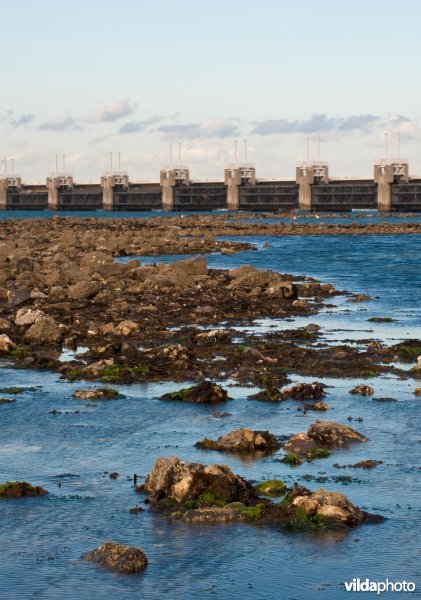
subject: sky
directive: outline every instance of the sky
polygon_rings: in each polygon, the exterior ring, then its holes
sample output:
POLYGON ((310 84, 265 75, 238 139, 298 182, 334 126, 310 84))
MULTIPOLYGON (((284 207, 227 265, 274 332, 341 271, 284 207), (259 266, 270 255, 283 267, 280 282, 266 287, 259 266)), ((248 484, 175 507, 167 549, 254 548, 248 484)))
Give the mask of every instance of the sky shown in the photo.
POLYGON ((244 161, 244 140, 248 140, 246 161, 255 163, 257 178, 294 178, 296 162, 305 159, 306 138, 309 138, 309 159, 316 159, 316 138, 320 138, 320 159, 328 162, 331 176, 372 176, 374 161, 385 156, 385 131, 388 135, 388 157, 396 154, 396 133, 400 134, 400 156, 409 160, 410 175, 421 173, 421 38, 419 31, 421 4, 418 0, 353 0, 345 3, 339 0, 214 0, 210 2, 187 0, 12 0, 0 0, 1 19, 0 158, 10 173, 12 165, 25 183, 41 183, 57 164, 73 174, 75 182, 99 181, 101 173, 109 169, 111 152, 115 169, 128 170, 131 181, 158 181, 160 167, 169 163, 170 143, 175 161, 189 166, 191 179, 222 179, 224 166, 234 161, 234 143, 237 139, 238 161, 244 161))

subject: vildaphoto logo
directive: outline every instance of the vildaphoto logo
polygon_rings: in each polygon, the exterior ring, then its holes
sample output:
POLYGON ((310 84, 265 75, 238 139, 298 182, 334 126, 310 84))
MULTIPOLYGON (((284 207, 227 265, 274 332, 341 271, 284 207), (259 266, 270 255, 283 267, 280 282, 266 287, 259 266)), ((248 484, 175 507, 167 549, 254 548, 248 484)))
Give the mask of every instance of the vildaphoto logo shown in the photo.
POLYGON ((416 586, 414 582, 402 581, 398 581, 394 582, 387 579, 384 581, 372 581, 366 577, 366 579, 354 578, 352 581, 343 583, 347 592, 374 592, 378 594, 390 592, 413 592, 416 590, 416 586))

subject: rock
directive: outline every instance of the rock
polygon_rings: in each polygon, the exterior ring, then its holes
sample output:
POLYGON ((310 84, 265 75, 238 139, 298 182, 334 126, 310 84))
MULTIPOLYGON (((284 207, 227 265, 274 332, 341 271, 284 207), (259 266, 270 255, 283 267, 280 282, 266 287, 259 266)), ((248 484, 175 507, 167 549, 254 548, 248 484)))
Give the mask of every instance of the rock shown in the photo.
POLYGON ((362 384, 360 384, 355 387, 348 392, 351 394, 356 394, 364 396, 369 396, 374 394, 374 390, 372 387, 362 384))
POLYGON ((197 448, 223 451, 227 452, 248 453, 260 452, 265 453, 273 452, 280 447, 280 442, 270 433, 266 431, 253 431, 249 429, 237 429, 225 435, 221 436, 215 441, 206 438, 195 444, 197 448))
POLYGON ((11 324, 9 320, 4 318, 0 318, 0 331, 6 331, 10 330, 11 326, 11 324))
POLYGON ((315 441, 318 445, 330 447, 335 446, 344 446, 351 442, 361 442, 368 441, 368 438, 350 427, 334 422, 316 420, 316 422, 310 425, 307 432, 308 436, 315 441))
POLYGON ((419 370, 421 370, 421 355, 417 357, 417 364, 414 368, 414 369, 419 370))
POLYGON ((374 400, 372 401, 388 403, 390 402, 394 402, 398 401, 394 398, 392 397, 376 397, 372 399, 374 400))
POLYGON ((285 398, 292 398, 296 400, 317 400, 326 396, 326 394, 324 391, 324 385, 318 382, 311 383, 313 384, 300 383, 288 388, 284 388, 282 391, 282 396, 285 398))
POLYGON ((76 283, 68 288, 68 297, 72 299, 79 300, 87 299, 91 298, 99 292, 101 288, 101 286, 98 282, 90 280, 84 280, 76 283))
POLYGON ((309 456, 312 452, 316 450, 318 446, 316 442, 305 433, 301 432, 294 435, 284 444, 283 448, 287 453, 291 455, 302 456, 309 456))
POLYGON ((183 503, 187 501, 197 500, 204 493, 222 499, 226 502, 242 502, 247 505, 257 501, 258 497, 253 487, 245 480, 232 472, 227 465, 213 465, 207 466, 196 463, 189 464, 176 457, 157 458, 144 484, 144 491, 149 494, 151 504, 159 506, 160 501, 171 499, 176 503, 183 503))
POLYGON ((228 412, 213 411, 212 416, 215 418, 223 418, 227 417, 232 416, 232 414, 228 412))
POLYGON ((360 293, 355 295, 351 298, 347 300, 347 302, 354 303, 362 302, 367 301, 373 300, 373 297, 370 296, 365 294, 360 293))
POLYGON ((417 396, 421 396, 421 388, 415 388, 414 393, 417 396))
POLYGON ((305 410, 325 411, 330 409, 330 407, 327 403, 323 402, 317 402, 313 404, 305 404, 304 406, 305 410))
POLYGON ((231 523, 243 520, 238 511, 228 507, 210 507, 206 508, 192 509, 186 511, 183 515, 181 519, 184 523, 191 524, 208 525, 212 525, 224 523, 231 523))
POLYGON ((4 334, 0 334, 0 352, 3 352, 8 353, 16 347, 16 344, 10 339, 8 335, 4 334))
POLYGON ((207 340, 216 341, 223 340, 227 339, 231 337, 231 332, 228 330, 213 330, 204 332, 196 334, 196 338, 199 340, 207 340))
POLYGON ((45 489, 40 486, 34 486, 27 482, 22 482, 17 481, 13 482, 7 482, 0 485, 0 497, 5 498, 15 498, 30 497, 43 496, 49 493, 45 489))
POLYGON ((136 323, 132 321, 128 320, 124 320, 119 323, 114 329, 116 334, 125 336, 126 337, 139 330, 139 325, 136 323))
POLYGON ((17 259, 16 264, 16 269, 17 273, 21 273, 27 271, 32 271, 33 267, 33 262, 31 258, 27 257, 22 257, 17 259))
POLYGON ((9 290, 7 293, 8 302, 13 306, 17 306, 31 299, 31 294, 29 289, 24 288, 20 288, 16 290, 9 290))
POLYGON ((15 325, 22 326, 31 325, 44 316, 44 312, 40 310, 37 310, 29 308, 22 308, 17 311, 15 319, 15 325))
POLYGON ((314 499, 310 497, 306 496, 299 496, 293 499, 291 504, 304 510, 305 513, 308 518, 314 517, 319 507, 319 503, 314 499))
POLYGON ((0 405, 3 404, 15 403, 16 401, 15 399, 1 398, 0 396, 0 405))
POLYGON ((214 383, 208 381, 204 381, 198 385, 188 388, 184 388, 178 391, 167 393, 160 397, 161 400, 169 400, 203 404, 214 404, 227 401, 228 399, 228 393, 220 386, 214 383))
POLYGON ((109 388, 95 388, 88 390, 77 390, 72 394, 76 398, 87 400, 110 400, 125 397, 117 391, 113 389, 109 388))
POLYGON ((133 507, 132 506, 129 510, 129 513, 133 514, 137 514, 144 511, 145 510, 137 505, 133 507))
POLYGON ((118 478, 119 477, 119 473, 117 472, 110 472, 109 474, 109 478, 114 480, 118 478))
POLYGON ((319 507, 317 508, 316 515, 323 518, 326 521, 335 522, 339 522, 347 526, 352 527, 363 522, 364 520, 364 513, 360 509, 353 505, 350 501, 344 494, 337 492, 327 492, 320 488, 309 497, 318 503, 319 507))
POLYGON ((100 373, 105 367, 114 365, 114 358, 106 359, 101 360, 91 363, 82 369, 83 372, 93 377, 97 377, 100 373))
POLYGON ((148 564, 148 560, 142 547, 133 547, 125 546, 116 542, 110 541, 102 544, 96 549, 90 552, 83 554, 82 557, 86 560, 95 562, 115 572, 126 574, 134 574, 142 572, 148 564))
POLYGON ((33 324, 29 328, 25 333, 24 338, 28 341, 38 344, 51 343, 57 342, 62 338, 62 333, 53 317, 49 316, 42 316, 33 324))

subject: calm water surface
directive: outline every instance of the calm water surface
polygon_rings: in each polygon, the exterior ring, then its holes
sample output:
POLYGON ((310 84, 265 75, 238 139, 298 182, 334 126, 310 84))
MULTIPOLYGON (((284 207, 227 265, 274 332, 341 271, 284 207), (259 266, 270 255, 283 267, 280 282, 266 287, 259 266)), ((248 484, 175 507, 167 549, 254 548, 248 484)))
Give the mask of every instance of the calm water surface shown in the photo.
MULTIPOLYGON (((355 427, 370 438, 369 442, 336 452, 330 457, 292 468, 276 461, 277 455, 250 461, 215 452, 203 452, 193 446, 202 437, 216 437, 238 427, 266 429, 281 436, 305 430, 315 417, 298 413, 296 402, 288 401, 276 406, 246 400, 252 389, 229 388, 232 399, 227 409, 233 415, 225 419, 212 418, 213 408, 160 402, 157 397, 175 386, 168 384, 117 386, 128 398, 92 405, 71 397, 74 389, 93 387, 93 383, 65 383, 55 374, 4 369, 0 369, 0 386, 23 385, 37 388, 17 396, 15 404, 0 405, 0 481, 21 479, 45 486, 51 493, 47 498, 0 501, 0 599, 112 598, 227 599, 335 599, 347 596, 342 582, 361 578, 415 581, 421 590, 419 477, 420 473, 420 400, 412 392, 419 382, 386 376, 365 381, 375 388, 375 397, 393 396, 397 401, 387 404, 347 393, 361 379, 323 380, 329 385, 327 401, 333 407, 328 418, 348 424, 347 416, 364 417, 355 427), (188 526, 148 512, 129 514, 129 508, 143 500, 134 493, 130 478, 135 472, 144 477, 157 457, 173 455, 188 461, 223 462, 250 480, 277 478, 346 493, 358 506, 389 517, 384 524, 362 526, 346 535, 285 532, 276 527, 241 525, 213 527, 188 526), (112 574, 80 559, 81 554, 109 538, 130 545, 143 545, 150 563, 142 576, 128 577, 112 574), (369 458, 385 461, 374 470, 334 469, 333 463, 346 464, 369 458), (120 478, 110 481, 105 471, 119 471, 120 478), (336 478, 348 474, 353 481, 345 486, 336 478), (48 414, 53 408, 64 412, 56 415, 48 414)), ((421 309, 419 304, 421 236, 369 236, 252 238, 259 251, 206 257, 210 266, 228 268, 246 263, 289 273, 311 275, 350 291, 368 293, 376 297, 371 303, 349 304, 341 297, 319 315, 293 322, 264 320, 256 323, 255 331, 300 326, 310 322, 321 324, 323 337, 328 343, 375 338, 394 343, 402 339, 421 337, 421 309), (393 316, 397 323, 377 324, 366 321, 373 316, 393 316)), ((178 257, 156 257, 141 261, 173 260, 178 257)), ((294 382, 314 380, 293 376, 294 382)))

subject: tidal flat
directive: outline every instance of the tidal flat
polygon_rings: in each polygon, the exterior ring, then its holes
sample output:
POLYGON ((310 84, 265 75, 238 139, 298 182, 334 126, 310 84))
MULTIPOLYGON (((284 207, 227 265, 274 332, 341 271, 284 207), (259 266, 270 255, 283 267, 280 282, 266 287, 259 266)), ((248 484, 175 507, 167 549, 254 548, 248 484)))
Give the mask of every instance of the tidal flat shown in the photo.
POLYGON ((359 577, 419 580, 414 522, 419 515, 419 442, 416 429, 419 407, 421 328, 419 253, 421 249, 418 219, 331 223, 332 219, 300 223, 242 216, 206 215, 122 219, 68 218, 7 220, 0 222, 0 327, 1 371, 0 483, 25 480, 50 492, 40 498, 0 499, 1 539, 6 550, 1 568, 11 585, 4 597, 72 597, 71 587, 80 586, 80 597, 102 598, 108 592, 127 599, 140 591, 144 597, 290 598, 309 597, 336 598, 346 593, 342 582, 359 577), (117 575, 80 558, 107 540, 144 549, 149 562, 141 575, 117 575), (364 440, 342 444, 314 433, 317 420, 357 430, 364 440), (327 493, 343 492, 359 512, 333 518, 325 495, 313 495, 319 487, 327 493), (159 487, 151 476, 158 457, 182 461, 171 465, 171 485, 159 487), (237 431, 270 432, 271 450, 266 453, 259 436, 231 437, 228 453, 219 440, 237 431), (196 465, 224 464, 244 485, 223 470, 224 486, 196 465), (210 382, 227 395, 193 395, 193 402, 185 391, 205 383, 210 382), (264 499, 265 482, 280 482, 281 498, 264 499), (194 490, 172 475, 174 468, 198 483, 194 490), (247 438, 247 453, 231 447, 247 438), (376 464, 371 468, 357 468, 365 460, 376 464), (365 385, 365 394, 349 392, 365 385), (298 497, 293 513, 285 510, 298 497), (387 518, 366 520, 362 514, 387 518), (210 439, 215 447, 197 444, 210 439), (167 397, 176 392, 179 402, 167 397))

